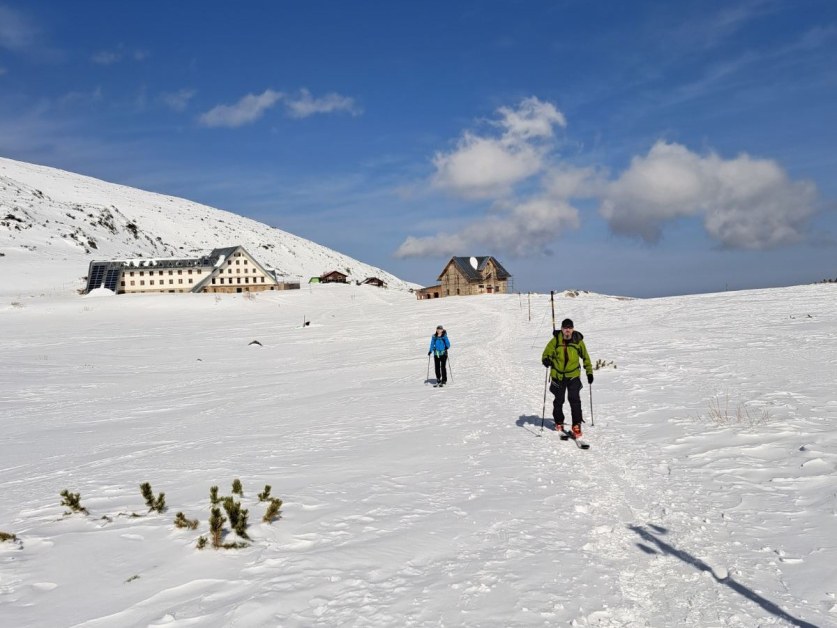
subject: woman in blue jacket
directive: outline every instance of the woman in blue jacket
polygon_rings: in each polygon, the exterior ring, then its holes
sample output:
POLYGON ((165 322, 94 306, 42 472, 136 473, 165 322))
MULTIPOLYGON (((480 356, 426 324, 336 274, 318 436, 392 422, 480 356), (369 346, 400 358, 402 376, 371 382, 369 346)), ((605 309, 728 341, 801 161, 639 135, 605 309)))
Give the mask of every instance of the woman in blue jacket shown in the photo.
POLYGON ((446 364, 448 356, 448 350, 451 346, 446 331, 442 325, 438 325, 435 332, 431 338, 428 356, 434 354, 434 360, 436 379, 437 383, 433 386, 442 387, 447 383, 447 377, 446 364))

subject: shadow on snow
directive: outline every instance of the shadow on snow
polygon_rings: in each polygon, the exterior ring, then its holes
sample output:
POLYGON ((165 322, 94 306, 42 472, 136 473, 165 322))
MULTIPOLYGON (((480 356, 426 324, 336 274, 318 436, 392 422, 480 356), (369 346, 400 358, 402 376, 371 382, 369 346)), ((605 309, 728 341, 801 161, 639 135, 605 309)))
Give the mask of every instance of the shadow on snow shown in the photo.
POLYGON ((803 621, 787 613, 776 604, 770 601, 728 576, 722 578, 717 575, 709 565, 698 558, 663 541, 657 536, 667 534, 668 530, 659 526, 648 524, 656 535, 644 527, 631 525, 627 527, 646 541, 654 545, 657 549, 637 542, 639 549, 648 554, 656 554, 660 552, 677 558, 701 571, 709 573, 717 582, 726 586, 762 607, 766 611, 796 626, 804 628, 818 628, 813 624, 803 621))
POLYGON ((516 421, 516 425, 525 429, 536 436, 539 436, 545 424, 548 429, 553 430, 555 429, 554 425, 554 421, 550 418, 547 423, 544 418, 544 417, 532 415, 520 415, 516 421), (539 428, 536 430, 530 428, 530 425, 539 428))

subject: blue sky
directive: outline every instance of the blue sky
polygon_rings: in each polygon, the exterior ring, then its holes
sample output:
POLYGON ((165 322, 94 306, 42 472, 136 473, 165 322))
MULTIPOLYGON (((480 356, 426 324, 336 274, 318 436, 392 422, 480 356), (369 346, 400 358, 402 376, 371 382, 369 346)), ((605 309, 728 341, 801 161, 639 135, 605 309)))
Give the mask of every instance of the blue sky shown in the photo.
POLYGON ((238 213, 305 237, 424 285, 432 284, 450 255, 494 255, 513 273, 516 290, 583 289, 613 294, 652 296, 807 283, 837 276, 837 7, 833 0, 625 1, 270 2, 58 1, 26 2, 0 0, 0 156, 57 167, 157 192, 176 195, 238 213))

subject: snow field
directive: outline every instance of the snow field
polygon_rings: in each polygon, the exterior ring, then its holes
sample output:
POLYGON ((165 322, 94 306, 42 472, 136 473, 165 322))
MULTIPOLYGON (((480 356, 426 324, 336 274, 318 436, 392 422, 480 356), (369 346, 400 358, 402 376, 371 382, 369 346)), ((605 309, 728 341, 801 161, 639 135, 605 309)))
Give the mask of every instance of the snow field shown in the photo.
POLYGON ((256 296, 169 295, 31 300, 22 307, 0 306, 4 368, 0 373, 0 419, 2 444, 0 530, 17 534, 20 544, 0 544, 0 619, 14 626, 557 626, 731 626, 834 625, 837 615, 834 526, 837 404, 831 391, 837 372, 837 309, 833 285, 646 300, 627 300, 591 294, 556 297, 556 318, 573 317, 593 356, 616 364, 598 371, 592 388, 596 427, 590 426, 589 386, 581 390, 590 451, 581 451, 552 432, 550 394, 541 432, 545 380, 539 356, 552 331, 548 295, 532 295, 532 321, 527 321, 526 295, 456 298, 419 302, 406 293, 351 286, 323 286, 256 296), (207 532, 209 486, 227 495, 233 478, 242 479, 253 544, 244 550, 195 550, 196 537, 207 532), (437 390, 426 384, 428 339, 437 324, 446 325, 452 342, 450 387, 437 390), (717 425, 708 418, 713 398, 768 411, 764 422, 717 425), (133 519, 126 514, 147 512, 138 485, 145 480, 166 496, 169 511, 133 519), (259 524, 264 508, 254 497, 267 483, 284 503, 281 521, 259 524), (77 491, 91 515, 63 517, 59 491, 77 491), (198 531, 177 530, 171 522, 177 510, 202 521, 198 531))

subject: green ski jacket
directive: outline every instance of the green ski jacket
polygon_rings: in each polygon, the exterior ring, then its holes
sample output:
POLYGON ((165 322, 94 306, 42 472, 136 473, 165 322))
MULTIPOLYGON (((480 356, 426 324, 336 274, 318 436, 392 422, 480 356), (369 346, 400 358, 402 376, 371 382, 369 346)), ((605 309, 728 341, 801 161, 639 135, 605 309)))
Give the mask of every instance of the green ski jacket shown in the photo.
POLYGON ((563 335, 558 329, 543 351, 542 360, 549 359, 551 363, 550 375, 552 380, 559 381, 579 377, 581 372, 581 363, 583 360, 584 370, 591 375, 593 371, 591 360, 580 332, 574 331, 569 341, 565 342, 563 335))

